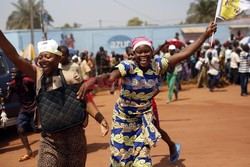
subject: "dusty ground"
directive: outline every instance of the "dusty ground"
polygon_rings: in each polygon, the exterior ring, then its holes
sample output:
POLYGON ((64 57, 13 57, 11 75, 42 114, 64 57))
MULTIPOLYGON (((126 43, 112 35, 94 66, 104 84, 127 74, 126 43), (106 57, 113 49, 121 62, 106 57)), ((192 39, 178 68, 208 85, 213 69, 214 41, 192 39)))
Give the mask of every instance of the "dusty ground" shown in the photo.
MULTIPOLYGON (((160 126, 167 131, 174 141, 181 142, 182 147, 180 159, 175 165, 171 165, 166 161, 169 157, 168 147, 162 140, 158 143, 157 147, 153 148, 151 153, 153 161, 154 167, 164 167, 168 166, 185 167, 245 167, 250 166, 250 135, 249 131, 250 125, 250 96, 246 97, 240 97, 240 86, 231 86, 215 90, 212 94, 206 88, 198 89, 193 86, 184 86, 184 90, 179 93, 179 100, 168 104, 165 103, 167 95, 165 86, 162 92, 156 98, 160 116, 160 126)), ((37 158, 23 162, 18 162, 19 157, 25 152, 17 135, 14 128, 9 128, 4 131, 0 131, 0 167, 33 167, 37 165, 37 158)), ((90 123, 86 129, 86 133, 88 141, 88 152, 87 167, 105 167, 109 166, 109 135, 103 138, 99 137, 100 131, 99 125, 91 118, 90 123)), ((100 92, 95 98, 96 104, 111 124, 111 119, 112 109, 118 94, 112 96, 107 92, 100 92)), ((32 149, 38 154, 39 134, 30 134, 29 139, 32 149)))

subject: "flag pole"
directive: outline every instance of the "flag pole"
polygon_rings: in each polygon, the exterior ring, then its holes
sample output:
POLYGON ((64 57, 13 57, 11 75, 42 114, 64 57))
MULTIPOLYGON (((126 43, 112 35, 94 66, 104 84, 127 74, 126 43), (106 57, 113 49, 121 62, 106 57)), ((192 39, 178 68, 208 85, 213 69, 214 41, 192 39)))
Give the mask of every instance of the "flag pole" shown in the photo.
MULTIPOLYGON (((216 7, 216 12, 214 20, 214 23, 216 23, 217 16, 218 16, 221 9, 222 0, 218 0, 217 9, 216 7)), ((214 38, 214 34, 213 32, 211 39, 211 45, 212 47, 212 43, 214 38)))
MULTIPOLYGON (((214 36, 214 31, 211 38, 211 42, 210 45, 211 43, 211 47, 213 42, 214 36)), ((217 17, 215 15, 214 22, 215 24, 216 22, 217 17)))

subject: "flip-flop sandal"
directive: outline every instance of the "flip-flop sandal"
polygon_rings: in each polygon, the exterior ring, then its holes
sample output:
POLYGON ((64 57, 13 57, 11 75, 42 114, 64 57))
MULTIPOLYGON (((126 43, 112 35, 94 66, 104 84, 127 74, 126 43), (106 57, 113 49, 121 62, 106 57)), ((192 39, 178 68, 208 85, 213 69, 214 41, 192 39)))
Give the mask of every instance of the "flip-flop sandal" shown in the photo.
POLYGON ((181 148, 181 144, 177 143, 176 144, 176 152, 171 156, 170 157, 170 161, 169 159, 170 163, 175 163, 179 158, 181 148))
POLYGON ((24 155, 19 159, 19 163, 20 162, 27 160, 32 159, 35 157, 30 155, 25 154, 26 155, 24 155))

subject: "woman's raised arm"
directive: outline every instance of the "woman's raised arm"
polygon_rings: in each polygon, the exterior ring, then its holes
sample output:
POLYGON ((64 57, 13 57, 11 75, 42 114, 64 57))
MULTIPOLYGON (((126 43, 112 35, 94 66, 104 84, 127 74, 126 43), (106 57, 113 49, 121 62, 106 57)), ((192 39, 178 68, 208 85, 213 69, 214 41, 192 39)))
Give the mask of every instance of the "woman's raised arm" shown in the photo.
POLYGON ((5 36, 1 30, 0 31, 0 47, 8 58, 24 73, 30 77, 34 80, 36 80, 36 68, 31 64, 19 55, 14 47, 5 36))
POLYGON ((169 63, 169 67, 173 66, 186 59, 191 56, 194 52, 198 50, 205 41, 206 40, 211 36, 212 36, 212 34, 216 32, 217 28, 217 24, 213 22, 211 22, 204 33, 193 43, 184 49, 180 52, 176 54, 175 55, 168 58, 169 63))

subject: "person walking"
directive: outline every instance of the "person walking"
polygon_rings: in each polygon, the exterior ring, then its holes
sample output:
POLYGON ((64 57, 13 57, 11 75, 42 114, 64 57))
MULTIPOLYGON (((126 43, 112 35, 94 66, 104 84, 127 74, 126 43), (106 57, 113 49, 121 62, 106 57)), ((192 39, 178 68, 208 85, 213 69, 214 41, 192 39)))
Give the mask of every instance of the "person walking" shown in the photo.
POLYGON ((95 59, 96 57, 96 65, 97 71, 97 75, 99 75, 103 73, 102 71, 101 62, 104 57, 105 51, 104 52, 104 47, 100 46, 99 49, 99 50, 96 54, 95 59))
POLYGON ((230 63, 231 75, 230 80, 231 84, 239 84, 239 69, 238 71, 240 61, 239 54, 240 56, 241 49, 238 47, 234 49, 236 50, 232 52, 230 56, 231 59, 230 63))
POLYGON ((196 64, 195 68, 199 71, 198 76, 197 84, 198 88, 202 88, 207 86, 207 63, 205 57, 205 52, 203 49, 201 52, 201 57, 200 55, 199 59, 196 64))
POLYGON ((30 146, 27 136, 27 132, 29 128, 32 128, 34 132, 38 129, 35 125, 34 120, 34 114, 37 108, 35 99, 36 95, 35 90, 35 84, 34 80, 22 74, 22 72, 18 69, 14 67, 14 68, 11 69, 11 81, 8 83, 7 94, 4 98, 5 103, 6 102, 10 101, 13 94, 17 94, 20 100, 21 106, 18 116, 17 121, 17 131, 23 145, 26 150, 26 154, 20 157, 19 161, 21 162, 30 159, 34 158, 34 154, 30 146))
MULTIPOLYGON (((216 32, 217 26, 216 24, 212 22, 201 36, 193 43, 185 49, 174 56, 170 56, 169 58, 153 58, 153 48, 152 41, 145 37, 140 37, 136 38, 132 41, 132 45, 134 54, 134 60, 125 60, 120 63, 115 70, 110 73, 101 75, 96 78, 93 78, 84 83, 79 90, 78 98, 84 98, 86 93, 91 90, 92 86, 97 83, 100 82, 106 83, 107 80, 113 82, 118 79, 122 78, 123 82, 121 91, 113 111, 111 136, 110 145, 110 167, 127 166, 131 167, 134 166, 152 166, 152 161, 150 157, 150 153, 151 147, 156 146, 157 141, 162 137, 153 123, 152 108, 152 99, 159 91, 159 75, 169 67, 173 67, 178 63, 186 59, 196 51, 212 34, 216 32)), ((179 151, 176 149, 173 154, 179 151)))
POLYGON ((91 70, 91 69, 88 64, 86 60, 87 58, 87 54, 84 52, 83 51, 80 55, 81 60, 80 67, 83 80, 85 81, 89 78, 91 70))
POLYGON ((216 84, 219 79, 220 75, 219 70, 219 62, 218 58, 212 56, 212 52, 208 52, 207 57, 208 55, 207 65, 208 63, 208 87, 211 93, 214 89, 216 84))
MULTIPOLYGON (((170 103, 172 101, 172 97, 173 93, 175 94, 175 98, 177 101, 178 97, 178 91, 176 87, 176 79, 178 72, 175 66, 173 67, 168 68, 166 74, 166 78, 169 90, 168 88, 168 97, 166 103, 170 103)), ((175 45, 170 45, 168 48, 169 52, 164 55, 165 58, 169 58, 170 56, 174 56, 175 52, 176 52, 176 48, 175 45)))
POLYGON ((246 44, 242 46, 243 51, 240 53, 240 57, 238 58, 240 58, 239 69, 240 80, 241 90, 241 96, 247 96, 248 94, 248 88, 247 90, 248 84, 249 73, 250 65, 248 64, 248 60, 250 56, 249 53, 249 46, 250 45, 246 44))

